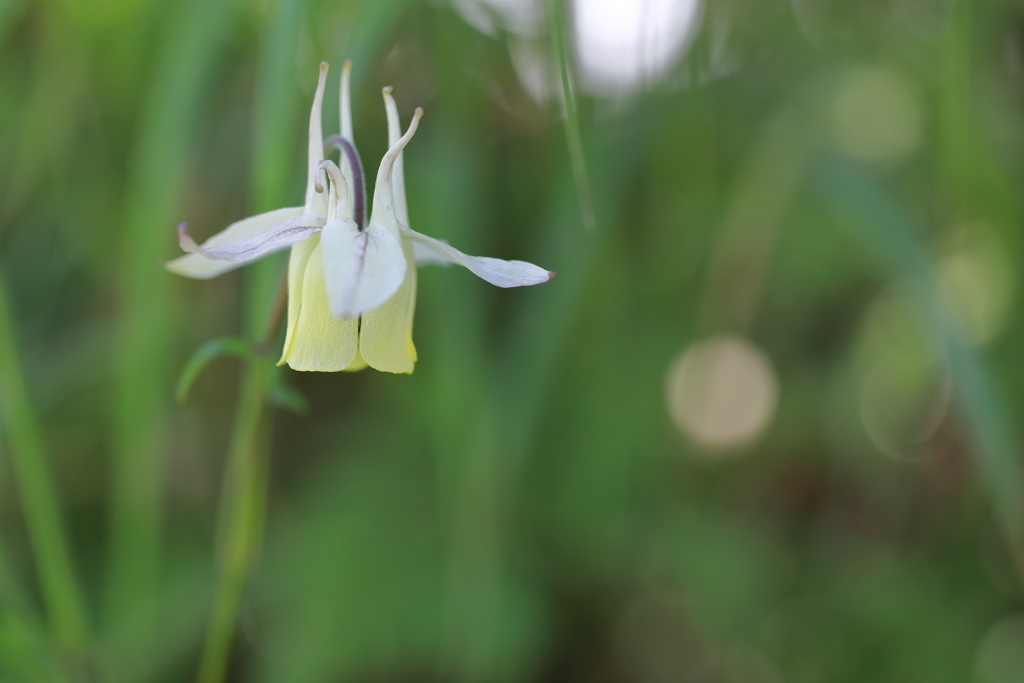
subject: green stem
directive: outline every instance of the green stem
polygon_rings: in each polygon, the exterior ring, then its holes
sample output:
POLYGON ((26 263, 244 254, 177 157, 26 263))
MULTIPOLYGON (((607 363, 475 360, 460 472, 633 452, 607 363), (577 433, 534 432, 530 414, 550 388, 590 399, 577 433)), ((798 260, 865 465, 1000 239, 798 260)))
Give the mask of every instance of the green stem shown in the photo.
POLYGON ((221 514, 224 542, 221 547, 221 562, 220 575, 198 677, 198 683, 220 683, 224 680, 239 607, 251 563, 261 535, 266 458, 266 405, 270 368, 268 358, 260 356, 247 363, 234 427, 229 461, 224 483, 221 514))
POLYGON ((84 656, 86 648, 86 619, 61 519, 57 497, 45 456, 42 436, 37 418, 32 409, 20 364, 12 320, 3 284, 0 280, 0 419, 4 423, 10 446, 13 471, 23 506, 30 540, 35 557, 39 581, 49 616, 52 633, 63 654, 74 662, 84 656))
POLYGON ((551 7, 551 22, 552 42, 558 62, 565 113, 565 128, 571 168, 576 188, 582 219, 586 230, 596 229, 596 221, 584 155, 578 114, 576 109, 574 96, 571 88, 565 37, 562 1, 553 0, 551 7))
MULTIPOLYGON (((286 301, 286 276, 281 272, 282 260, 271 258, 250 266, 246 275, 246 296, 245 325, 247 336, 258 337, 259 354, 246 365, 234 430, 228 473, 225 479, 220 529, 223 541, 221 573, 198 677, 199 683, 220 683, 225 677, 237 615, 248 573, 262 535, 265 501, 269 422, 266 408, 270 377, 274 370, 267 355, 277 334, 286 301), (275 286, 277 290, 276 299, 271 303, 275 286)), ((298 114, 290 94, 294 84, 290 66, 295 52, 305 0, 277 0, 268 23, 254 120, 252 185, 255 208, 262 212, 281 205, 285 200, 291 173, 291 139, 288 134, 298 114)))

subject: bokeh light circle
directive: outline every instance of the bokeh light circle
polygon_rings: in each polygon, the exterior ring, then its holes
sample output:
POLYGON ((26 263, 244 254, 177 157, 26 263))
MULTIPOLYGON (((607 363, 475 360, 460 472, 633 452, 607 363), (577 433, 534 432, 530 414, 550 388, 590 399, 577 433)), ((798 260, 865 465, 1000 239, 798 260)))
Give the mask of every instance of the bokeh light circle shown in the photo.
POLYGON ((658 80, 682 57, 699 28, 703 5, 702 0, 576 0, 573 5, 574 41, 583 83, 588 90, 602 95, 627 95, 658 80))
POLYGON ((1014 271, 1008 255, 1010 249, 991 226, 975 223, 965 225, 954 231, 949 240, 953 245, 936 265, 937 291, 939 302, 967 343, 976 346, 984 346, 996 338, 1005 328, 1009 320, 1013 301, 1014 271))
POLYGON ((1024 669, 1024 614, 1018 613, 1003 618, 990 627, 979 643, 975 657, 975 681, 982 683, 1018 683, 1021 679, 1021 673, 1024 669))
POLYGON ((778 396, 778 381, 770 360, 760 349, 745 338, 732 334, 720 334, 695 343, 678 354, 669 367, 666 378, 665 395, 667 409, 676 427, 700 446, 715 451, 731 450, 751 443, 764 431, 774 414, 778 396))
POLYGON ((909 294, 900 286, 893 286, 880 293, 865 311, 856 352, 859 369, 858 412, 865 432, 874 446, 886 455, 898 460, 915 460, 927 450, 925 446, 947 415, 952 396, 951 371, 941 342, 926 330, 909 294))
POLYGON ((920 105, 910 83, 896 72, 883 67, 861 67, 850 72, 840 83, 832 108, 832 126, 837 145, 847 154, 862 161, 884 165, 893 165, 905 160, 920 145, 922 134, 922 117, 920 105))

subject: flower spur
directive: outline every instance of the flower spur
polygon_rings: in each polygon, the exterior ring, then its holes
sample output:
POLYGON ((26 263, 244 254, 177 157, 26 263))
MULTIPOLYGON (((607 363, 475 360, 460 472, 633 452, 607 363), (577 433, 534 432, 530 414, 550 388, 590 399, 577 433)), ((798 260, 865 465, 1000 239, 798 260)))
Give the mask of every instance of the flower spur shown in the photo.
POLYGON ((322 140, 321 112, 327 65, 322 63, 310 117, 307 185, 304 206, 280 209, 239 221, 199 245, 190 237, 184 224, 179 226, 179 244, 188 254, 166 264, 170 271, 193 278, 211 278, 286 247, 291 247, 287 278, 288 294, 287 332, 280 362, 297 370, 318 371, 360 370, 368 365, 380 371, 411 373, 417 356, 411 335, 416 288, 416 265, 458 263, 498 287, 528 286, 548 281, 555 274, 528 262, 469 256, 440 241, 410 229, 405 195, 402 152, 415 133, 423 110, 418 108, 404 136, 401 132, 397 108, 389 87, 383 90, 390 144, 377 173, 372 209, 367 222, 364 174, 353 137, 349 89, 350 61, 342 71, 340 104, 341 134, 322 140), (342 150, 339 164, 324 159, 325 148, 342 150), (329 192, 324 193, 327 177, 330 181, 329 192))

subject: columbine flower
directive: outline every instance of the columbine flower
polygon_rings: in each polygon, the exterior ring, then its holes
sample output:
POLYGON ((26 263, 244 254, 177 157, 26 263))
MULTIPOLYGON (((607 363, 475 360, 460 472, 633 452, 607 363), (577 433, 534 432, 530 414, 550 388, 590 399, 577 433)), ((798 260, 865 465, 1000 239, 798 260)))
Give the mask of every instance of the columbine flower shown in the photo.
POLYGON ((406 133, 401 135, 398 113, 390 88, 383 89, 390 146, 379 167, 370 217, 366 220, 365 184, 360 160, 353 141, 349 88, 350 62, 346 62, 341 79, 341 134, 322 140, 321 112, 327 65, 323 62, 310 116, 307 188, 303 207, 280 209, 239 221, 197 246, 183 223, 178 228, 180 248, 190 253, 166 264, 170 271, 193 278, 208 279, 291 245, 287 279, 288 293, 287 333, 280 361, 297 370, 318 371, 360 370, 368 365, 384 372, 411 373, 417 356, 411 335, 416 287, 416 265, 457 263, 499 287, 529 286, 547 281, 555 274, 527 262, 469 256, 440 241, 409 229, 401 153, 416 131, 423 110, 417 109, 406 133), (342 150, 340 165, 324 159, 325 148, 342 150), (331 179, 325 202, 325 175, 331 179))

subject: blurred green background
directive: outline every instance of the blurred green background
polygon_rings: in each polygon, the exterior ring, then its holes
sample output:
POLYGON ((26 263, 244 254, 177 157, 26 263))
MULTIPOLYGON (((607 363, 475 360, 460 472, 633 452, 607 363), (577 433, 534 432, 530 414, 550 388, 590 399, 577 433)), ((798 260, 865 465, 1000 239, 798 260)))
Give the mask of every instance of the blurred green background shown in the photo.
POLYGON ((241 604, 227 675, 230 681, 544 681, 744 683, 1024 681, 1024 482, 1021 459, 1024 363, 1020 292, 1024 190, 1024 6, 1017 0, 565 0, 373 0, 0 0, 0 681, 187 681, 195 676, 217 579, 218 513, 242 365, 229 357, 211 362, 179 406, 173 388, 192 351, 209 339, 259 331, 285 255, 205 283, 175 278, 159 266, 179 253, 173 227, 184 219, 201 238, 246 215, 302 201, 306 119, 320 60, 331 61, 324 134, 337 133, 337 73, 352 57, 355 136, 371 178, 387 142, 381 87, 392 84, 405 123, 417 105, 427 113, 404 158, 412 227, 474 254, 533 261, 560 274, 548 285, 499 291, 460 269, 423 268, 414 332, 420 359, 414 375, 276 373, 309 403, 303 414, 275 407, 265 475, 265 530, 241 604), (575 115, 566 119, 557 45, 564 40, 575 115), (73 570, 47 578, 40 555, 73 570), (47 466, 61 518, 47 512, 47 466), (62 564, 59 524, 64 524, 70 559, 62 564))

